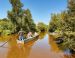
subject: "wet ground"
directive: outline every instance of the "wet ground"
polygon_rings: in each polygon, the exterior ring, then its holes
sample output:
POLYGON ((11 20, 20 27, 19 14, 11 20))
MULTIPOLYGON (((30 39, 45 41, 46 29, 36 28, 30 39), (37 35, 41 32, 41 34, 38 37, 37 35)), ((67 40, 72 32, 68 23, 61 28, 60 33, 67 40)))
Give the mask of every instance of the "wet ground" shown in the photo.
POLYGON ((34 40, 24 44, 25 45, 17 44, 16 39, 19 38, 15 35, 12 35, 8 36, 0 37, 0 47, 1 45, 0 50, 0 58, 75 58, 75 56, 73 55, 66 55, 61 49, 60 50, 58 46, 53 39, 53 37, 45 33, 41 33, 39 37, 37 38, 35 39, 37 40, 34 40), (9 40, 10 39, 12 40, 9 40), (9 42, 6 42, 7 41, 9 42), (2 45, 4 46, 1 46, 2 45))

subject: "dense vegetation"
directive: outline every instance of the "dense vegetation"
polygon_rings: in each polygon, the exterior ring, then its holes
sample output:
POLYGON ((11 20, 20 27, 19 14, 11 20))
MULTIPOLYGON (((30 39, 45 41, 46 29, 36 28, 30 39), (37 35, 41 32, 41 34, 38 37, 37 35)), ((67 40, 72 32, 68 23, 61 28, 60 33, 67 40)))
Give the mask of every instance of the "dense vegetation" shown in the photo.
POLYGON ((26 10, 22 9, 23 5, 20 0, 9 0, 12 6, 12 10, 10 11, 8 11, 8 17, 14 25, 15 30, 13 31, 15 32, 17 32, 22 28, 25 32, 32 31, 32 32, 36 31, 36 26, 34 22, 33 21, 31 13, 29 9, 26 10))
POLYGON ((36 30, 36 25, 33 20, 32 17, 30 10, 28 9, 24 10, 26 9, 22 9, 23 5, 20 0, 9 0, 10 3, 12 7, 12 10, 11 10, 7 12, 8 14, 8 18, 4 18, 0 20, 0 34, 7 33, 7 34, 16 33, 22 28, 26 33, 30 31, 35 32, 36 30), (10 31, 11 31, 11 32, 10 33, 10 31))
POLYGON ((23 5, 20 0, 9 0, 9 1, 11 5, 12 9, 7 12, 8 15, 7 18, 1 19, 0 22, 0 34, 6 34, 4 33, 9 34, 17 33, 21 28, 26 32, 24 33, 27 33, 30 31, 33 32, 37 31, 41 32, 42 31, 46 31, 47 29, 47 28, 46 24, 45 24, 41 22, 38 23, 36 27, 36 25, 33 20, 32 17, 32 15, 29 9, 25 9, 21 8, 23 7, 23 5))
POLYGON ((12 31, 14 27, 14 26, 9 19, 5 18, 4 19, 0 19, 0 35, 6 35, 12 33, 12 31))
POLYGON ((64 11, 58 14, 52 14, 51 20, 49 24, 49 32, 57 32, 59 35, 60 33, 62 34, 58 37, 64 37, 64 41, 60 46, 64 48, 65 50, 65 48, 72 49, 74 50, 75 48, 75 0, 68 0, 68 6, 67 10, 64 11))
POLYGON ((12 7, 12 10, 10 10, 6 13, 8 13, 8 18, 0 19, 0 35, 9 34, 13 33, 17 33, 21 28, 27 33, 30 31, 35 32, 35 31, 44 32, 48 30, 48 33, 49 32, 54 33, 54 32, 60 35, 59 36, 59 37, 63 37, 64 41, 63 43, 58 46, 62 47, 63 49, 68 48, 66 49, 71 49, 75 50, 75 0, 68 0, 68 5, 67 10, 64 11, 60 13, 54 14, 56 13, 52 14, 51 15, 51 19, 48 26, 45 24, 42 22, 40 22, 36 25, 33 20, 32 17, 32 15, 29 9, 25 9, 21 8, 23 7, 23 5, 20 0, 9 0, 10 3, 12 7), (48 29, 46 28, 48 27, 48 29))
POLYGON ((47 32, 47 25, 42 22, 39 22, 37 25, 37 30, 40 32, 47 32))

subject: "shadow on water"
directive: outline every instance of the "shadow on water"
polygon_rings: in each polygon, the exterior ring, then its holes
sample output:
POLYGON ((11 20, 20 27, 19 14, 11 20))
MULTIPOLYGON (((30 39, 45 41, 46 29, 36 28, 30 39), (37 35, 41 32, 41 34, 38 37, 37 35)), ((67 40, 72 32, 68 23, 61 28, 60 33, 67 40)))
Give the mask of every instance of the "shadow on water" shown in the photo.
POLYGON ((7 58, 28 58, 29 55, 33 45, 34 45, 34 43, 39 39, 35 39, 35 40, 29 42, 24 44, 25 45, 19 44, 18 43, 17 45, 16 40, 11 40, 13 41, 9 42, 10 47, 11 45, 11 49, 9 49, 8 53, 7 58))
POLYGON ((42 32, 38 35, 40 35, 39 38, 40 39, 44 39, 44 38, 47 33, 46 32, 42 32))
MULTIPOLYGON (((54 52, 60 53, 61 52, 62 53, 62 57, 65 58, 75 58, 75 54, 71 54, 71 50, 69 49, 65 49, 64 51, 59 48, 58 43, 57 45, 53 38, 55 37, 49 35, 49 44, 50 44, 52 48, 51 51, 56 51, 54 52)), ((63 47, 62 48, 63 50, 63 47)))

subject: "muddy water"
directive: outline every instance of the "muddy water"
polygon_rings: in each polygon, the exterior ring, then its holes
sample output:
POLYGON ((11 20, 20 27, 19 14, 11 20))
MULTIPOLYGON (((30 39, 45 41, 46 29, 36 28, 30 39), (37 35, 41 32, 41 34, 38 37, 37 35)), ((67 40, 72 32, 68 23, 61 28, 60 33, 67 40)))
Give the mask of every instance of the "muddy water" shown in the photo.
POLYGON ((5 46, 0 47, 0 58, 75 58, 75 57, 65 55, 63 51, 60 49, 59 49, 57 44, 53 41, 53 37, 48 35, 49 34, 43 33, 41 33, 38 39, 37 37, 36 40, 34 40, 24 44, 25 45, 17 44, 16 40, 17 36, 15 35, 13 35, 5 37, 0 37, 0 46, 5 43, 8 39, 9 38, 11 38, 11 40, 4 45, 5 46))

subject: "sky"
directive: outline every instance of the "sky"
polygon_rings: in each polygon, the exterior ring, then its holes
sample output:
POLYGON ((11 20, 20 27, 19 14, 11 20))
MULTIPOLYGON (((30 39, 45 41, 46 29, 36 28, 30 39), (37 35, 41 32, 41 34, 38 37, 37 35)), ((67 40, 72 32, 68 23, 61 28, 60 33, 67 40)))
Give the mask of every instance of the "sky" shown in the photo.
MULTIPOLYGON (((43 23, 48 24, 51 18, 51 14, 54 13, 59 13, 67 9, 67 0, 22 0, 20 1, 24 4, 23 9, 28 9, 26 8, 30 9, 32 16, 33 19, 36 24, 39 22, 45 22, 43 23)), ((10 5, 9 0, 0 0, 0 18, 3 19, 1 18, 6 18, 7 16, 7 11, 12 9, 11 4, 10 5)))

